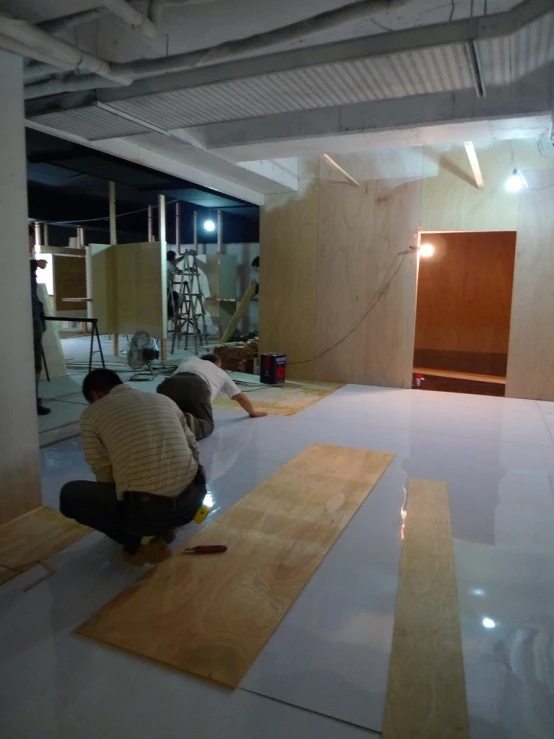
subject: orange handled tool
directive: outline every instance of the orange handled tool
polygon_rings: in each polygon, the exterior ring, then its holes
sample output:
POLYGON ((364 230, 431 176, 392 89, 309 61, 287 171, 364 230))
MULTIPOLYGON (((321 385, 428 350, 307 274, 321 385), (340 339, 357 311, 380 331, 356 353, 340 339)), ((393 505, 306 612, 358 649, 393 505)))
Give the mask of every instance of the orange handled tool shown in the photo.
POLYGON ((194 554, 198 555, 207 554, 212 554, 223 553, 228 550, 226 545, 200 545, 192 548, 185 549, 183 553, 186 554, 194 554))

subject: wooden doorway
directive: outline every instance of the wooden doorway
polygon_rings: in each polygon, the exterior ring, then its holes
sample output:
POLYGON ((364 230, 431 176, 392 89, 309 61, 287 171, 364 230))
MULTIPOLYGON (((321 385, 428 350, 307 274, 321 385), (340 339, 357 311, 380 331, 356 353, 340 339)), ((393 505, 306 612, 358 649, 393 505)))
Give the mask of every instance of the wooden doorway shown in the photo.
POLYGON ((432 256, 420 256, 418 278, 414 365, 414 383, 423 389, 496 395, 505 395, 505 388, 516 243, 516 231, 501 232, 427 232, 421 234, 421 244, 431 244, 434 248, 432 256))

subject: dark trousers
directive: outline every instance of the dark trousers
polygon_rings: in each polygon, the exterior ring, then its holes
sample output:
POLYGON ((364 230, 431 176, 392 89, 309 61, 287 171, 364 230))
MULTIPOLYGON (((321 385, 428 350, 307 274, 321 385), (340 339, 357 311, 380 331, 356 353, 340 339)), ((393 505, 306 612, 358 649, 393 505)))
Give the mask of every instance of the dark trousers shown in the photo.
POLYGON ((194 517, 198 509, 202 504, 206 491, 204 474, 202 468, 194 481, 178 496, 173 498, 145 493, 126 493, 124 500, 117 500, 114 483, 100 483, 92 481, 70 481, 62 487, 60 495, 60 511, 64 515, 101 532, 120 544, 132 554, 138 550, 143 536, 156 536, 189 523, 194 517))
POLYGON ((33 321, 33 335, 34 357, 37 403, 38 401, 38 387, 42 369, 42 347, 43 329, 41 321, 33 321))
POLYGON ((172 376, 166 379, 158 386, 157 391, 173 400, 183 412, 191 414, 196 420, 195 434, 197 441, 205 438, 213 432, 214 426, 210 388, 204 379, 195 373, 183 372, 172 376))

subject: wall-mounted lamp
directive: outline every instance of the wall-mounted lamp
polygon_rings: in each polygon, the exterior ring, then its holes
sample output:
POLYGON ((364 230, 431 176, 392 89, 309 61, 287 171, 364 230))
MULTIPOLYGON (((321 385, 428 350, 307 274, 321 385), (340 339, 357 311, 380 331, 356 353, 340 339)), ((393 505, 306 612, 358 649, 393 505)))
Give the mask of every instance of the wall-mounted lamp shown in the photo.
POLYGON ((213 220, 209 219, 205 221, 204 220, 203 226, 204 230, 208 232, 214 232, 216 228, 216 226, 213 220))
POLYGON ((409 253, 410 251, 414 251, 420 255, 420 256, 425 258, 430 257, 434 254, 435 248, 432 244, 426 243, 418 246, 412 245, 409 248, 408 252, 403 253, 409 253))

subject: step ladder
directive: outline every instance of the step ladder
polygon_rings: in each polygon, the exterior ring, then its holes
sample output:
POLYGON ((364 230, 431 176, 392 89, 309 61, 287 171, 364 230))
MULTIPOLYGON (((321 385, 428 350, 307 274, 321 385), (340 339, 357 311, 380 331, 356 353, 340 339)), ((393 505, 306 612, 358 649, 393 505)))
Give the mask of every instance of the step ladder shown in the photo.
POLYGON ((200 275, 198 267, 197 254, 194 250, 185 250, 182 270, 179 283, 178 300, 175 300, 174 289, 174 284, 168 286, 168 303, 172 308, 173 315, 170 319, 172 323, 172 340, 171 353, 175 353, 175 346, 180 347, 184 338, 184 349, 188 350, 189 338, 192 337, 194 344, 194 350, 197 355, 200 347, 208 345, 208 338, 206 322, 206 311, 204 305, 204 298, 200 281, 200 275))

